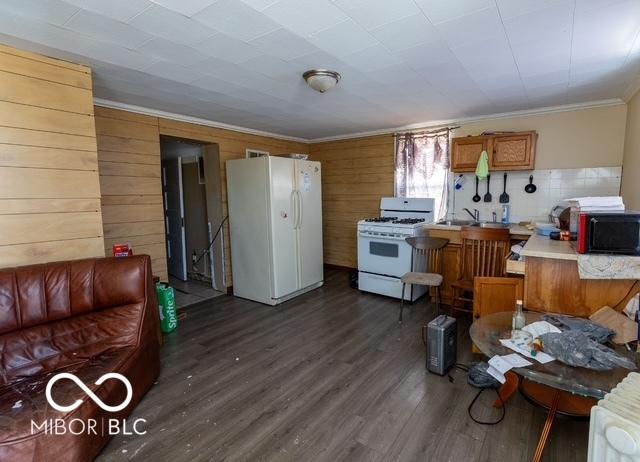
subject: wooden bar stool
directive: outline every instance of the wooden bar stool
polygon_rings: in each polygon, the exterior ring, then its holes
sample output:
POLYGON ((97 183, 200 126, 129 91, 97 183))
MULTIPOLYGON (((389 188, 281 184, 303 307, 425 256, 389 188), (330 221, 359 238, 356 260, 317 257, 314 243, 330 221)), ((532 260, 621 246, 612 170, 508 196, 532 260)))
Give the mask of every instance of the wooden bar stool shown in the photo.
POLYGON ((437 314, 440 313, 441 296, 440 287, 443 281, 442 270, 443 261, 442 250, 450 240, 442 238, 420 237, 410 237, 405 239, 413 247, 413 259, 417 262, 417 266, 424 268, 426 272, 410 272, 406 273, 401 277, 402 287, 402 292, 399 316, 399 323, 402 323, 402 317, 404 305, 404 297, 406 284, 434 287, 436 292, 436 298, 437 314))
POLYGON ((510 235, 508 228, 501 229, 474 227, 463 227, 461 231, 462 247, 461 257, 459 261, 459 279, 452 283, 452 310, 458 310, 472 313, 472 309, 465 307, 465 303, 473 303, 474 277, 493 277, 502 276, 504 272, 505 259, 509 251, 510 235))

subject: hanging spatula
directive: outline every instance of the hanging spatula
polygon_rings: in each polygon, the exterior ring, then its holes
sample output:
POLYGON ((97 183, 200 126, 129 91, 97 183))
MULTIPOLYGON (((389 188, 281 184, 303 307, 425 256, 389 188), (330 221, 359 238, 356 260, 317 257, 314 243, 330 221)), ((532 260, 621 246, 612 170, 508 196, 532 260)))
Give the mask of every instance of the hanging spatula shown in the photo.
POLYGON ((509 199, 509 195, 506 192, 507 177, 507 173, 505 171, 504 176, 504 181, 503 192, 499 197, 499 202, 502 203, 509 203, 510 197, 509 199))
POLYGON ((485 195, 484 196, 484 202, 492 202, 492 196, 490 192, 490 175, 487 175, 487 191, 485 195))

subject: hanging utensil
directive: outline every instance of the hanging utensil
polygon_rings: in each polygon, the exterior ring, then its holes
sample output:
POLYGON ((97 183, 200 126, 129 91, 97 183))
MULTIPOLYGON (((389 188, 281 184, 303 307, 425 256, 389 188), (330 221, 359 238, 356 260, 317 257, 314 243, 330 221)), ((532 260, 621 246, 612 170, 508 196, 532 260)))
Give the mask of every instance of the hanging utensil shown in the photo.
POLYGON ((485 195, 484 196, 484 202, 492 202, 492 196, 490 192, 490 175, 487 175, 487 191, 485 195))
POLYGON ((526 193, 533 193, 537 190, 537 186, 534 184, 533 183, 533 175, 530 175, 529 182, 530 183, 526 185, 524 189, 526 193))
POLYGON ((503 184, 504 182, 503 188, 503 192, 499 197, 499 202, 502 203, 509 203, 510 197, 509 199, 509 195, 506 192, 507 177, 507 173, 505 171, 503 178, 503 184))
POLYGON ((481 198, 478 192, 479 183, 479 179, 476 175, 475 180, 475 194, 472 198, 473 202, 478 202, 482 199, 481 198))

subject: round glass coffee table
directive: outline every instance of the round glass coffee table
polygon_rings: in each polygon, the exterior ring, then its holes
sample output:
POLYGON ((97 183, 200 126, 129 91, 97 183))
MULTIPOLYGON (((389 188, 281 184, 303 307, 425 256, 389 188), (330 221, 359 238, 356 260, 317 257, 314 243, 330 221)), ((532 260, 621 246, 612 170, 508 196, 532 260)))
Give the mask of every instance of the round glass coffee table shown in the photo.
MULTIPOLYGON (((578 418, 585 418, 589 416, 591 407, 631 372, 623 368, 618 368, 608 371, 597 371, 579 367, 570 366, 556 360, 543 365, 534 359, 527 358, 533 364, 524 368, 514 368, 504 387, 518 388, 520 392, 527 400, 548 410, 548 415, 533 460, 537 462, 541 460, 544 448, 549 438, 553 423, 557 414, 578 418), (516 381, 515 387, 512 381, 516 381)), ((505 338, 505 333, 510 331, 513 312, 500 312, 482 316, 474 321, 470 329, 470 335, 473 342, 483 354, 489 357, 514 353, 515 352, 499 343, 499 338, 505 338)), ((541 320, 544 313, 525 311, 526 324, 541 320)), ((617 352, 634 360, 633 353, 618 347, 617 352)))

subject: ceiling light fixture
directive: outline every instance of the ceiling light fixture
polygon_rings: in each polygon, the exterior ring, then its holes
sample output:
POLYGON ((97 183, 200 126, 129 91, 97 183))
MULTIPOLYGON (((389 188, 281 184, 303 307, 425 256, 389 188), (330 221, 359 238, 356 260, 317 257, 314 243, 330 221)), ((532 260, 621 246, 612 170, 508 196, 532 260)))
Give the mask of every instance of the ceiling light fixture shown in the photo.
POLYGON ((341 78, 341 75, 337 72, 321 69, 315 69, 304 72, 303 77, 309 86, 318 92, 323 93, 336 85, 341 78))

